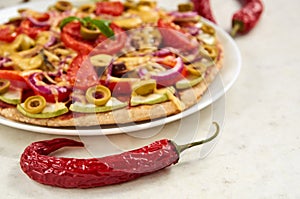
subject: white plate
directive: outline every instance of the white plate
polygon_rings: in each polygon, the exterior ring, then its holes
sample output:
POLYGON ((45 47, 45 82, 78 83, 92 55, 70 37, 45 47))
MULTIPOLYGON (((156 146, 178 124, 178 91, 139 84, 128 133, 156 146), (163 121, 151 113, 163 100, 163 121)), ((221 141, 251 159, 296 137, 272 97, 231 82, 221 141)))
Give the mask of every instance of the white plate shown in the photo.
MULTIPOLYGON (((238 47, 232 38, 222 29, 210 23, 217 31, 217 35, 224 49, 224 65, 220 74, 210 86, 208 90, 199 103, 186 110, 181 113, 164 118, 148 122, 125 126, 120 127, 116 126, 111 126, 99 128, 100 127, 81 129, 72 128, 74 129, 66 128, 55 128, 43 127, 21 123, 13 121, 0 117, 0 124, 19 129, 41 133, 63 135, 84 135, 88 136, 95 135, 105 135, 114 134, 137 131, 163 125, 175 121, 192 114, 204 108, 212 103, 223 95, 228 91, 236 80, 239 74, 241 65, 241 56, 238 47)), ((37 9, 42 11, 47 9, 47 7, 56 1, 52 0, 50 1, 41 1, 24 4, 6 9, 0 10, 0 23, 4 23, 8 19, 17 15, 17 9, 27 7, 37 9)), ((162 7, 171 8, 167 1, 159 2, 162 7)))

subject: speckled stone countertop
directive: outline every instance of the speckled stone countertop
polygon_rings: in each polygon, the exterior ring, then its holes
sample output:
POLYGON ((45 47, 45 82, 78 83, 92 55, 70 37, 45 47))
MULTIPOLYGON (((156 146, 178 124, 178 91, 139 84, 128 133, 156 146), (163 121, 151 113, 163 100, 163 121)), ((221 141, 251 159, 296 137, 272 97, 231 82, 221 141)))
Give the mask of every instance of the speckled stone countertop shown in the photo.
MULTIPOLYGON (((264 0, 266 8, 261 20, 255 29, 247 35, 235 39, 241 51, 243 62, 241 71, 238 79, 230 90, 219 100, 225 103, 221 136, 214 150, 204 159, 199 159, 201 148, 195 148, 185 152, 177 165, 156 173, 125 184, 85 190, 55 188, 38 184, 30 180, 21 170, 19 166, 19 158, 25 147, 34 141, 53 138, 62 136, 41 134, 19 130, 0 125, 0 180, 0 198, 74 198, 182 198, 221 199, 225 198, 246 199, 292 199, 300 198, 300 132, 298 127, 300 120, 300 71, 299 62, 300 32, 299 15, 300 1, 293 0, 287 3, 279 0, 264 0)), ((212 105, 203 110, 178 122, 174 122, 157 129, 128 134, 82 138, 90 142, 98 142, 101 150, 108 140, 120 149, 129 149, 146 144, 161 137, 173 138, 185 132, 187 137, 186 141, 203 137, 203 133, 207 130, 211 119, 212 105), (199 133, 191 135, 185 131, 199 120, 201 114, 201 123, 198 127, 199 133), (160 132, 156 134, 146 134, 152 131, 160 132)), ((212 7, 219 23, 225 30, 229 30, 232 13, 240 7, 237 1, 212 0, 212 7)), ((61 153, 78 157, 88 157, 92 153, 79 149, 61 153)), ((1 8, 19 3, 19 1, 6 1, 0 0, 1 8)), ((176 0, 172 5, 180 1, 176 0)))

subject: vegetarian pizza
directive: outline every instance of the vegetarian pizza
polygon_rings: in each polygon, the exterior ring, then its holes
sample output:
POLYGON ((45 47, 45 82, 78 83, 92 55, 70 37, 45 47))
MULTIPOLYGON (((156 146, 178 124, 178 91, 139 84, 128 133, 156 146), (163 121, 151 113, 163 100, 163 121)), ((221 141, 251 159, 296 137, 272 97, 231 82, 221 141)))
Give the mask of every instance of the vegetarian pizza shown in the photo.
POLYGON ((180 113, 198 102, 222 67, 223 52, 213 27, 206 23, 193 9, 193 4, 187 3, 178 5, 178 11, 167 11, 157 6, 156 2, 149 0, 136 1, 102 1, 75 7, 69 1, 58 1, 44 12, 40 12, 29 9, 19 9, 19 16, 10 19, 4 24, 0 25, 0 115, 6 118, 20 122, 43 126, 55 127, 86 126, 116 124, 123 124, 150 120, 180 113))

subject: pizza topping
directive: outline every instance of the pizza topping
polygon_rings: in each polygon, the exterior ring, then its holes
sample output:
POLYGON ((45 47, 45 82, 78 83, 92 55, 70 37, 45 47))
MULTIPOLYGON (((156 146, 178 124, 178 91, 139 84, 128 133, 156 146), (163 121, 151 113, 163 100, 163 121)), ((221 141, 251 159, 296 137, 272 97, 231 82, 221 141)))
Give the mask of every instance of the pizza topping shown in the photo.
POLYGON ((48 20, 39 21, 39 20, 31 16, 28 16, 27 18, 33 25, 41 27, 48 26, 52 25, 50 23, 49 17, 48 20))
POLYGON ((82 13, 89 14, 94 13, 95 9, 95 5, 91 4, 85 4, 81 5, 78 9, 78 13, 82 13))
POLYGON ((158 28, 154 27, 146 26, 148 27, 144 27, 136 29, 135 29, 128 31, 129 37, 129 41, 133 48, 134 46, 135 50, 135 51, 148 50, 152 50, 150 49, 157 50, 160 45, 162 41, 162 36, 158 28))
POLYGON ((212 59, 215 59, 218 55, 218 48, 214 46, 208 45, 202 45, 200 49, 200 52, 204 55, 208 56, 212 59))
POLYGON ((171 12, 170 15, 174 17, 173 21, 177 23, 180 22, 198 22, 200 18, 198 14, 195 12, 190 11, 188 12, 183 12, 173 11, 175 12, 171 12))
POLYGON ((105 82, 106 85, 110 90, 113 96, 126 95, 130 95, 132 91, 131 85, 135 82, 139 81, 141 79, 137 78, 122 78, 114 77, 110 75, 107 75, 107 78, 105 82))
POLYGON ((170 47, 181 50, 183 52, 189 52, 195 50, 199 45, 199 44, 190 34, 186 34, 181 28, 181 27, 172 22, 167 21, 160 19, 158 23, 159 30, 163 38, 163 46, 166 47, 170 47))
POLYGON ((184 70, 184 65, 182 59, 179 57, 177 57, 174 61, 176 62, 175 66, 172 68, 168 70, 155 74, 151 75, 151 78, 156 80, 159 85, 166 87, 174 84, 178 80, 183 78, 182 74, 183 68, 184 70))
POLYGON ((60 28, 62 29, 69 23, 75 21, 79 21, 81 25, 80 28, 81 28, 80 31, 81 35, 84 39, 93 40, 97 39, 97 35, 98 37, 100 34, 100 32, 109 38, 110 37, 114 36, 114 32, 113 31, 109 26, 109 22, 104 20, 91 19, 90 17, 79 18, 74 16, 70 16, 62 20, 60 24, 60 28), (82 29, 81 27, 83 26, 84 28, 82 29))
POLYGON ((52 79, 50 75, 45 75, 45 73, 39 72, 38 72, 30 75, 29 75, 28 79, 28 83, 32 89, 33 89, 36 95, 40 95, 44 97, 45 97, 46 101, 49 102, 56 102, 56 97, 59 102, 67 100, 69 97, 70 92, 70 88, 67 86, 59 86, 59 83, 52 79), (50 77, 51 81, 48 81, 50 77))
POLYGON ((80 33, 83 38, 83 39, 88 40, 94 40, 98 38, 98 37, 101 33, 99 29, 90 27, 88 28, 84 26, 81 26, 80 29, 80 33))
POLYGON ((167 95, 169 100, 173 102, 177 109, 177 110, 182 111, 185 109, 185 105, 184 104, 178 97, 174 96, 174 95, 169 88, 168 90, 167 88, 166 92, 166 96, 167 95))
POLYGON ((201 76, 204 72, 205 74, 206 69, 206 65, 204 65, 201 61, 199 62, 195 62, 186 66, 186 68, 189 74, 196 76, 201 76))
POLYGON ((103 54, 99 54, 97 55, 91 56, 90 59, 91 64, 96 67, 105 67, 109 66, 112 62, 113 58, 111 55, 103 54))
POLYGON ((10 86, 10 81, 5 79, 0 79, 0 94, 6 93, 8 90, 10 86))
POLYGON ((202 24, 201 26, 201 30, 205 33, 212 35, 215 35, 215 29, 211 26, 207 24, 202 24))
POLYGON ((90 17, 86 17, 82 19, 86 22, 83 25, 87 28, 99 29, 103 35, 104 34, 107 38, 113 37, 114 35, 114 31, 109 27, 110 23, 108 21, 104 20, 91 19, 90 17))
POLYGON ((17 35, 17 33, 15 31, 15 27, 11 25, 2 25, 4 26, 0 26, 0 41, 2 41, 10 43, 15 40, 15 39, 17 35))
POLYGON ((177 81, 175 87, 176 85, 176 88, 180 90, 190 88, 196 85, 201 82, 204 78, 204 75, 200 75, 202 76, 190 76, 181 80, 177 81))
POLYGON ((5 93, 1 94, 0 95, 0 100, 8 104, 15 105, 19 104, 20 102, 21 104, 22 96, 22 92, 23 90, 19 88, 15 88, 11 86, 5 93))
POLYGON ((48 21, 50 16, 48 15, 50 14, 45 13, 45 14, 38 17, 33 18, 31 17, 28 18, 28 17, 23 20, 22 21, 20 25, 17 29, 17 33, 21 34, 21 33, 25 34, 34 39, 35 39, 40 32, 46 31, 50 29, 50 24, 48 21))
POLYGON ((38 44, 42 45, 46 48, 48 48, 52 46, 56 43, 58 39, 55 37, 53 33, 49 31, 44 31, 46 32, 41 32, 38 36, 36 42, 38 44))
POLYGON ((24 103, 24 109, 29 113, 35 114, 40 113, 41 113, 46 106, 46 101, 44 97, 40 96, 32 96, 28 98, 27 98, 24 103))
POLYGON ((142 20, 140 17, 135 16, 133 17, 131 16, 127 18, 118 18, 113 20, 114 23, 124 29, 126 29, 126 30, 135 28, 142 24, 143 21, 142 20))
POLYGON ((89 61, 86 55, 80 55, 80 54, 74 58, 67 71, 67 78, 71 85, 72 86, 77 89, 84 90, 88 89, 90 87, 94 86, 98 84, 98 77, 94 67, 93 66, 89 61))
POLYGON ((111 96, 111 94, 110 90, 106 87, 101 85, 97 85, 97 86, 89 88, 86 92, 86 98, 89 103, 94 104, 98 106, 105 105, 110 98, 111 96))
POLYGON ((166 93, 160 94, 162 93, 152 93, 145 96, 138 95, 134 96, 131 97, 130 105, 132 106, 143 105, 151 105, 160 103, 164 102, 168 100, 168 97, 166 93))
POLYGON ((111 97, 105 104, 101 106, 96 106, 98 105, 88 103, 84 103, 77 101, 70 106, 70 110, 74 112, 87 113, 95 113, 106 112, 122 108, 123 108, 129 105, 128 104, 127 102, 122 102, 117 99, 113 97, 111 97))
POLYGON ((0 57, 0 68, 4 69, 1 67, 9 67, 11 63, 12 60, 10 58, 6 57, 0 57))
POLYGON ((140 7, 143 6, 152 7, 150 8, 155 8, 157 6, 157 2, 154 0, 140 0, 137 5, 140 7))
POLYGON ((9 80, 12 86, 16 88, 26 89, 30 88, 29 87, 26 80, 25 79, 20 73, 19 71, 7 70, 0 70, 0 77, 1 79, 5 79, 9 80))
POLYGON ((58 1, 54 6, 56 9, 63 12, 64 11, 68 11, 72 9, 73 5, 68 1, 58 1))
POLYGON ((18 35, 16 39, 14 41, 9 47, 10 49, 18 52, 26 50, 28 50, 34 46, 35 46, 35 41, 31 38, 28 36, 24 34, 19 34, 21 35, 18 35))
POLYGON ((150 24, 148 23, 156 24, 159 19, 160 16, 158 11, 156 10, 154 5, 144 5, 140 4, 141 2, 137 5, 137 6, 131 9, 127 10, 127 13, 132 15, 135 16, 139 16, 145 24, 146 23, 150 24))
POLYGON ((127 36, 121 28, 116 25, 112 23, 110 25, 107 21, 92 19, 85 17, 86 22, 70 22, 65 25, 62 30, 61 37, 62 42, 68 47, 73 49, 81 54, 85 54, 85 55, 90 53, 95 54, 114 54, 119 52, 124 46, 126 42, 127 36), (97 39, 92 41, 90 40, 85 40, 82 36, 80 32, 80 28, 83 23, 90 23, 90 22, 98 28, 102 32, 97 39))
POLYGON ((156 81, 152 79, 148 79, 150 80, 144 80, 137 82, 132 86, 133 94, 140 95, 144 96, 154 92, 154 91, 156 88, 156 81))
POLYGON ((122 3, 118 1, 114 2, 102 1, 96 3, 96 7, 95 14, 97 15, 101 15, 105 14, 106 15, 119 16, 123 13, 124 9, 124 7, 122 3))
POLYGON ((44 62, 43 57, 41 54, 39 54, 33 57, 28 58, 24 58, 20 56, 16 55, 12 55, 12 59, 17 67, 22 70, 32 70, 40 68, 44 62))
POLYGON ((184 3, 178 4, 178 11, 180 12, 184 12, 193 11, 194 9, 194 4, 190 2, 186 3, 184 3))
POLYGON ((66 107, 64 103, 46 103, 46 105, 44 109, 39 113, 31 113, 26 111, 24 103, 20 104, 18 104, 17 107, 18 111, 24 115, 31 118, 40 118, 38 119, 47 118, 51 118, 59 116, 64 114, 68 112, 69 111, 67 107, 66 107))

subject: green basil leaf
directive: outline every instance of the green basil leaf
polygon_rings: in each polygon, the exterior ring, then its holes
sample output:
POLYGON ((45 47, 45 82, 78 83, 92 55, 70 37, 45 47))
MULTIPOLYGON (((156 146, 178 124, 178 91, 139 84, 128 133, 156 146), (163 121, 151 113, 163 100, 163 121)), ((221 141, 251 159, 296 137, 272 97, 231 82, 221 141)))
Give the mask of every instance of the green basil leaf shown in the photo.
POLYGON ((110 37, 114 37, 114 33, 112 29, 111 29, 109 25, 110 24, 108 21, 98 20, 94 20, 96 19, 92 20, 92 23, 99 28, 102 33, 107 37, 110 38, 110 37))
POLYGON ((61 29, 67 24, 71 22, 76 20, 82 23, 86 23, 81 19, 80 18, 73 16, 69 16, 71 17, 64 18, 60 23, 60 29, 61 29))
POLYGON ((110 22, 106 20, 101 20, 91 19, 90 17, 87 17, 83 18, 83 21, 86 21, 84 22, 89 23, 97 27, 101 32, 102 33, 107 37, 109 38, 114 36, 114 32, 113 31, 110 27, 110 22))

